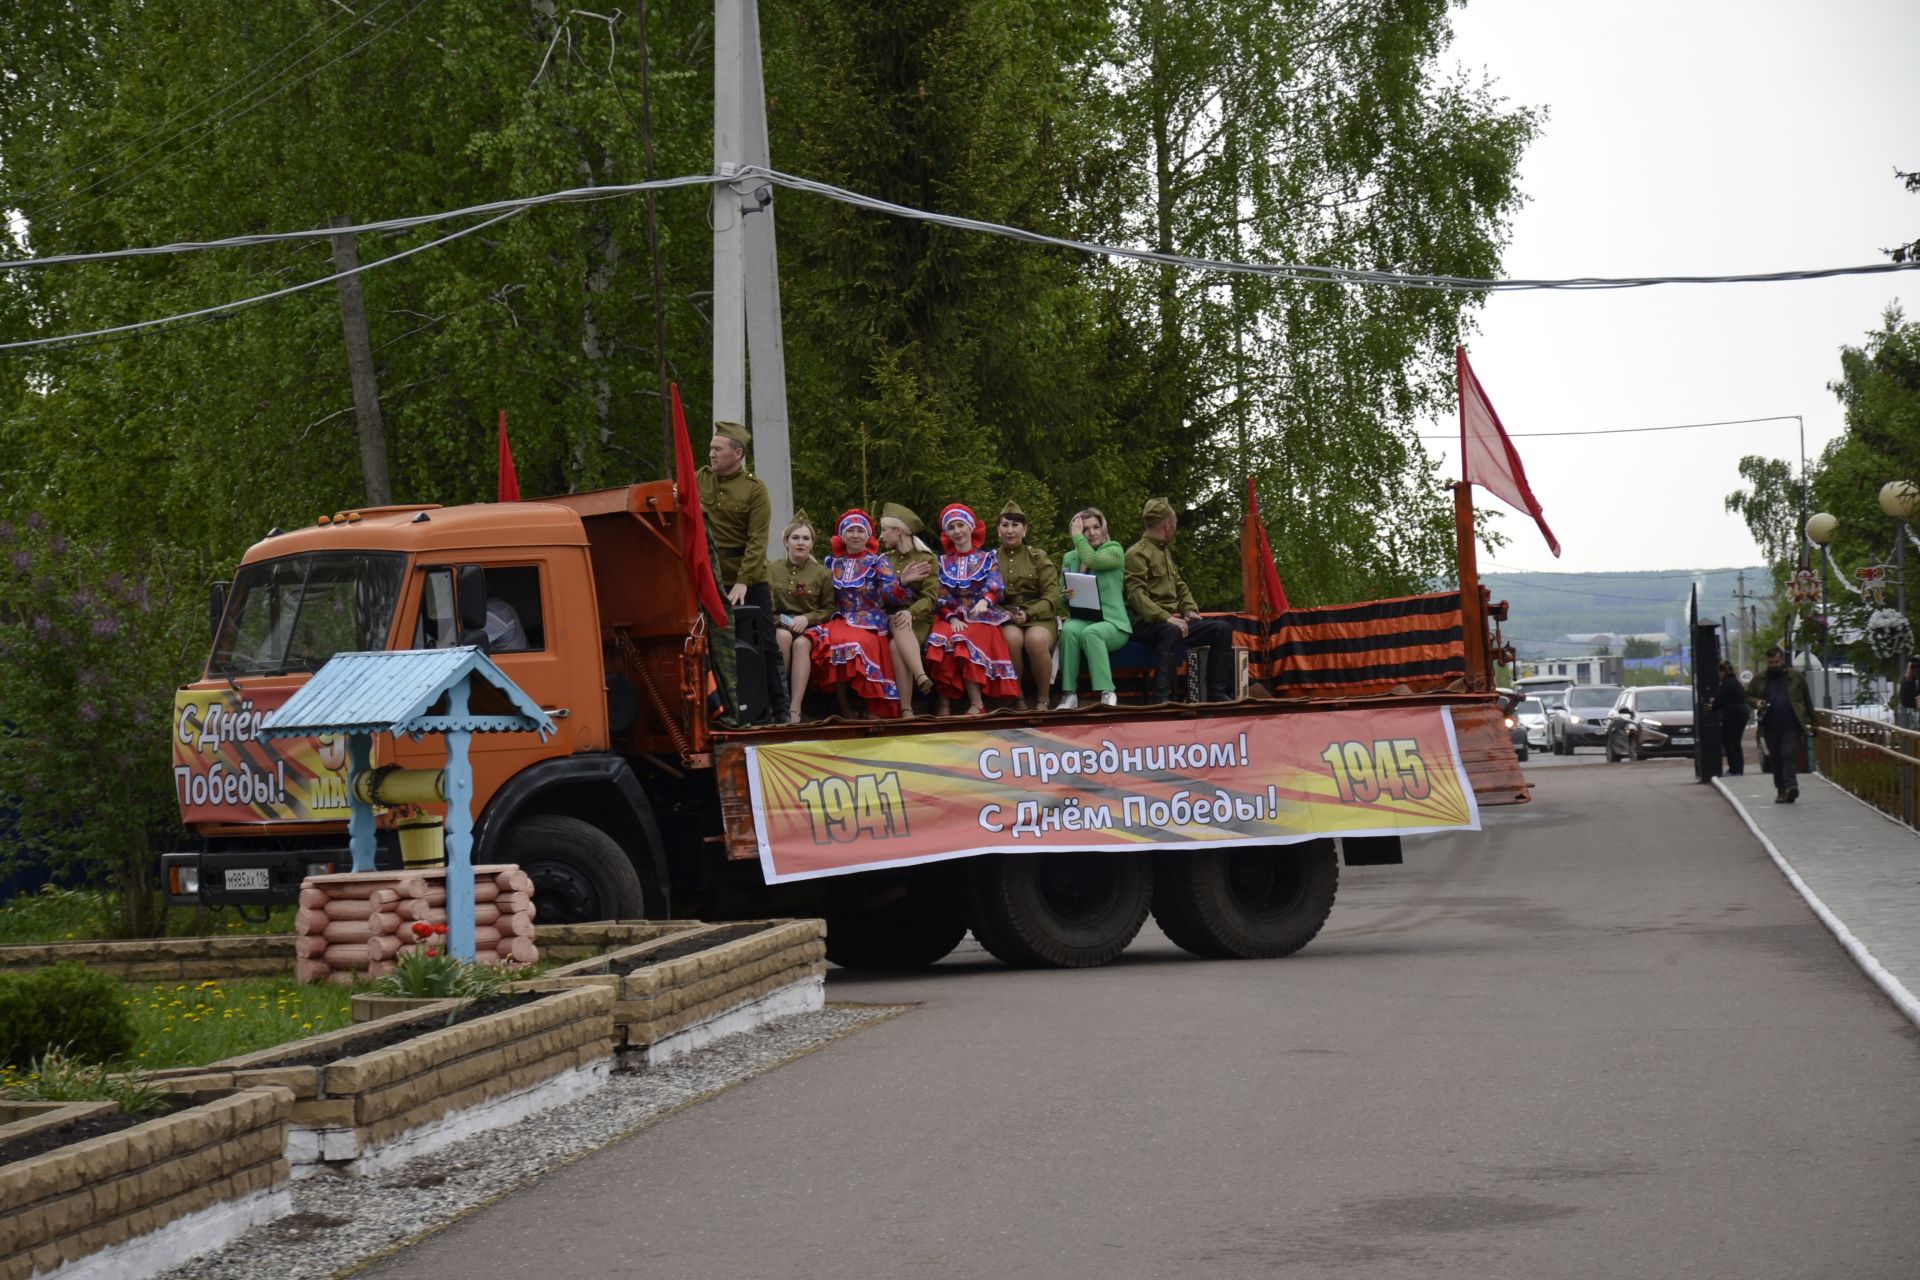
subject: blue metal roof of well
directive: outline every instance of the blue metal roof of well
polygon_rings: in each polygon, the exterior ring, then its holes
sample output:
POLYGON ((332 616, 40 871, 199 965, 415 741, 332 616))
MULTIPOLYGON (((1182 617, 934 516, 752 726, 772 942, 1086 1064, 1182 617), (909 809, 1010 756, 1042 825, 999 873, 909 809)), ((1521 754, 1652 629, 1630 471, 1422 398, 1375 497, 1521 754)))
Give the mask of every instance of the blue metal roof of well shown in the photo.
MULTIPOLYGON (((409 732, 428 715, 428 709, 463 678, 471 674, 478 685, 492 686, 508 705, 506 718, 516 728, 548 734, 554 731, 553 720, 476 646, 443 649, 336 653, 288 702, 265 718, 259 730, 264 737, 302 736, 326 732, 409 732)), ((470 698, 469 714, 450 727, 484 732, 505 729, 499 710, 476 708, 470 698)), ((434 731, 448 726, 435 723, 434 731)))

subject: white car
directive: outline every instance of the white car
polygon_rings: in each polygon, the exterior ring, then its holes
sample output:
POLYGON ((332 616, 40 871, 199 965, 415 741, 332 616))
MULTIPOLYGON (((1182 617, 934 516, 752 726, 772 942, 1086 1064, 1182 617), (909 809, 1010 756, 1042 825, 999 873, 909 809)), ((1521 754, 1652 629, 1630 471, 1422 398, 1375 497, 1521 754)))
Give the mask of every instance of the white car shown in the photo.
POLYGON ((1548 709, 1543 699, 1536 697, 1522 698, 1514 709, 1513 715, 1526 732, 1526 740, 1529 747, 1545 750, 1548 745, 1547 732, 1548 709))

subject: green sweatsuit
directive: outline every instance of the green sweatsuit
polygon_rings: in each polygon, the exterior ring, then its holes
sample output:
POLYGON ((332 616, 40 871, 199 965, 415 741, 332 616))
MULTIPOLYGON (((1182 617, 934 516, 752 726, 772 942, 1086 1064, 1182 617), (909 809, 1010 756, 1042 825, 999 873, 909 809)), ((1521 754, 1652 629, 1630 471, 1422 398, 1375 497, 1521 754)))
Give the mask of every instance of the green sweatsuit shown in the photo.
POLYGON ((1111 539, 1095 549, 1083 535, 1074 536, 1074 549, 1063 558, 1063 572, 1093 572, 1101 603, 1102 621, 1095 623, 1064 617, 1061 626, 1061 693, 1076 693, 1083 650, 1091 684, 1095 692, 1112 692, 1115 686, 1108 657, 1126 643, 1132 632, 1125 603, 1125 549, 1111 539))

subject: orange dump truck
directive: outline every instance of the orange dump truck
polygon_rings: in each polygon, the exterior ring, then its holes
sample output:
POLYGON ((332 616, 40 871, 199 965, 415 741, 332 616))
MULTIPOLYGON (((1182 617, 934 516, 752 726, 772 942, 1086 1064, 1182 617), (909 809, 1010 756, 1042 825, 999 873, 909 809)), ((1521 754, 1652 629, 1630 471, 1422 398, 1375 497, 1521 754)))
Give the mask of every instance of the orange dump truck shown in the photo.
MULTIPOLYGON (((1477 826, 1479 805, 1525 802, 1527 793, 1497 704, 1485 689, 1488 636, 1463 624, 1457 592, 1235 620, 1245 698, 1206 706, 1131 702, 1064 712, 732 728, 718 713, 713 644, 733 641, 701 620, 681 554, 672 485, 664 481, 517 504, 382 507, 267 536, 214 595, 215 642, 201 679, 179 689, 173 722, 174 778, 190 846, 162 858, 172 901, 248 909, 295 901, 304 876, 349 868, 345 750, 340 740, 260 738, 258 725, 335 652, 486 643, 493 661, 553 717, 558 733, 474 735, 474 863, 518 862, 533 879, 542 921, 825 915, 832 958, 846 965, 900 967, 933 963, 970 931, 996 956, 1017 965, 1090 966, 1119 955, 1151 912, 1170 938, 1194 954, 1219 957, 1288 955, 1315 936, 1332 905, 1340 864, 1399 862, 1401 835, 1477 826)), ((374 765, 438 768, 443 744, 378 738, 374 765)), ((400 865, 399 822, 430 815, 401 808, 379 814, 378 864, 400 865)), ((752 648, 739 646, 743 687, 752 688, 752 648)))

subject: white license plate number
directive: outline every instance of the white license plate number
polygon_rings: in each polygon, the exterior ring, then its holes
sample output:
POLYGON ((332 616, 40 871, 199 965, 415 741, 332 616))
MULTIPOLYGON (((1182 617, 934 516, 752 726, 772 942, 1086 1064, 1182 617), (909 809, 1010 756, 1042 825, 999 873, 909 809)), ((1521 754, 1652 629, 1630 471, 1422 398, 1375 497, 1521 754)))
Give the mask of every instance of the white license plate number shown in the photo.
POLYGON ((1693 745, 1694 739, 1690 736, 1677 736, 1670 739, 1674 745, 1687 746, 1693 745))
POLYGON ((228 891, 264 891, 270 889, 269 872, 265 867, 254 869, 229 869, 224 872, 224 886, 228 891))

